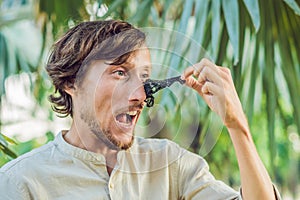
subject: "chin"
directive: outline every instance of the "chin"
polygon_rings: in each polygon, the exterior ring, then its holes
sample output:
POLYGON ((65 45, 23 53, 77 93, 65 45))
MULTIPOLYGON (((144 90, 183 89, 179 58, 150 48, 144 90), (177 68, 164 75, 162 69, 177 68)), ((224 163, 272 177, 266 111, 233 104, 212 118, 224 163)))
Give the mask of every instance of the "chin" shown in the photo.
POLYGON ((134 139, 134 134, 132 133, 127 133, 125 134, 124 134, 119 143, 120 143, 120 144, 119 148, 122 149, 127 149, 131 147, 133 143, 134 139))
POLYGON ((108 140, 117 148, 115 149, 120 149, 125 150, 131 147, 133 143, 134 139, 134 134, 132 133, 123 133, 114 135, 111 134, 107 135, 108 140))
POLYGON ((126 150, 128 149, 132 146, 134 139, 133 135, 130 139, 123 141, 125 140, 119 141, 121 140, 115 141, 115 144, 119 149, 126 150))

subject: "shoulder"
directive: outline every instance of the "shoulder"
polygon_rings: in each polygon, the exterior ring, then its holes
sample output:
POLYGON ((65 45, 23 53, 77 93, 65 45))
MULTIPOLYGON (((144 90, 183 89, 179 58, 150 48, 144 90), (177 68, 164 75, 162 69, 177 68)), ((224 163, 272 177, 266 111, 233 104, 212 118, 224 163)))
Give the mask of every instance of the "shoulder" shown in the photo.
POLYGON ((197 166, 201 169, 209 169, 209 167, 206 161, 203 157, 198 154, 192 152, 182 147, 173 141, 172 141, 168 139, 161 139, 143 138, 139 138, 137 141, 138 147, 139 147, 138 151, 141 152, 149 154, 149 152, 150 152, 160 158, 167 157, 172 160, 176 162, 181 169, 183 170, 187 169, 191 167, 197 166))
POLYGON ((47 161, 51 155, 51 150, 54 146, 53 142, 49 142, 48 144, 44 145, 33 150, 20 156, 17 158, 9 162, 2 167, 0 168, 0 172, 3 173, 10 174, 14 174, 23 173, 25 169, 26 170, 35 168, 35 166, 39 165, 39 163, 47 161))
POLYGON ((9 199, 13 196, 17 198, 14 199, 19 199, 25 197, 28 193, 28 189, 26 185, 29 180, 29 177, 37 177, 40 173, 39 171, 50 162, 51 149, 54 147, 53 142, 52 142, 35 149, 27 153, 22 155, 6 164, 0 169, 0 200, 3 196, 2 195, 9 195, 9 199))
POLYGON ((140 138, 136 138, 135 145, 134 149, 141 151, 145 151, 145 152, 162 150, 174 152, 175 151, 179 153, 183 156, 184 155, 188 157, 198 157, 202 159, 204 159, 199 155, 194 153, 182 147, 178 144, 175 142, 168 139, 149 138, 145 138, 139 137, 140 138))
POLYGON ((138 138, 137 137, 134 147, 131 151, 140 154, 155 155, 155 157, 166 158, 166 157, 171 158, 175 161, 176 160, 180 165, 180 163, 184 163, 188 161, 193 162, 199 162, 205 165, 206 165, 206 161, 199 155, 192 152, 182 147, 173 141, 172 141, 168 139, 138 138))
POLYGON ((190 168, 197 166, 201 168, 206 168, 207 166, 206 162, 201 156, 191 152, 182 147, 173 141, 166 139, 139 138, 137 138, 132 148, 127 152, 127 156, 130 155, 132 160, 143 160, 144 164, 148 166, 154 165, 155 169, 163 168, 167 166, 176 168, 176 170, 187 171, 191 171, 190 168))
POLYGON ((147 152, 151 151, 164 150, 168 151, 177 149, 178 150, 183 150, 178 144, 168 139, 149 138, 136 137, 135 146, 134 148, 140 151, 144 151, 147 152))

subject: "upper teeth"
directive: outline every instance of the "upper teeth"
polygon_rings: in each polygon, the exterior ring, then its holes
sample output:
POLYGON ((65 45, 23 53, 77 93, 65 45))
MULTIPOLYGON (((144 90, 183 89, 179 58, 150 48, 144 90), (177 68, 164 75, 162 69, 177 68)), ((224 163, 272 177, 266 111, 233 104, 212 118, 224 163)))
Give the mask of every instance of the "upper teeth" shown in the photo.
POLYGON ((137 111, 129 111, 125 114, 127 114, 132 116, 137 114, 137 111))

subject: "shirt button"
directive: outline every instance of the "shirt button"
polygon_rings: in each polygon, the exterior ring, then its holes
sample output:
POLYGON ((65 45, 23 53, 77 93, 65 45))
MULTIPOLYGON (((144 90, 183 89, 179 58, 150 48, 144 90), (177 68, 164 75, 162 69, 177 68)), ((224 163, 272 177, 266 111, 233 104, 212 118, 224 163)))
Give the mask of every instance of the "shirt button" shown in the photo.
POLYGON ((114 184, 112 183, 109 184, 110 189, 113 189, 114 188, 114 184))

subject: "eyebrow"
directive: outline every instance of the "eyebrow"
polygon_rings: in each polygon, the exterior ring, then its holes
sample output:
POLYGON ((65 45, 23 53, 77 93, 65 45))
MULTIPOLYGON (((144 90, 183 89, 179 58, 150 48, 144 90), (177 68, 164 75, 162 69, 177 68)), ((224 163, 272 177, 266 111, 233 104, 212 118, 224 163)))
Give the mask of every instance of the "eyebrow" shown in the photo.
POLYGON ((141 66, 150 71, 151 70, 151 66, 147 65, 143 65, 145 66, 141 66))
MULTIPOLYGON (((131 69, 135 67, 135 64, 128 62, 124 62, 126 63, 122 63, 122 64, 118 66, 122 67, 129 68, 131 69)), ((142 67, 147 70, 150 71, 152 67, 149 65, 142 65, 144 66, 140 66, 138 67, 142 67)))

